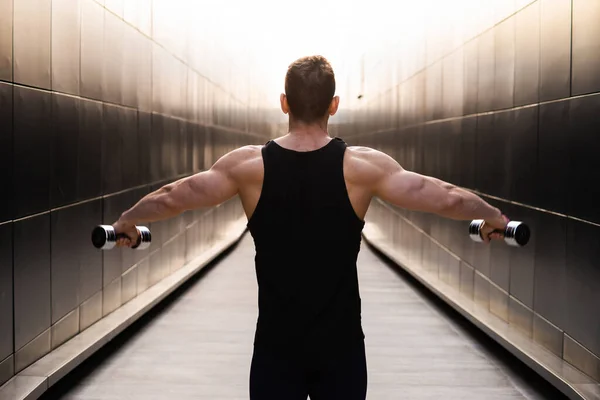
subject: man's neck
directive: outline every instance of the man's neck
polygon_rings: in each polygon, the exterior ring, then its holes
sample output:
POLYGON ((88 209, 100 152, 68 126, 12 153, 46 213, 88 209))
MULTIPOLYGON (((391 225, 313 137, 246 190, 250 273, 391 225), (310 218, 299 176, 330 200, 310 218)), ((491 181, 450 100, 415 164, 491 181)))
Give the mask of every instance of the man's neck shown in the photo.
POLYGON ((327 121, 322 121, 308 124, 306 123, 292 121, 290 118, 289 127, 289 135, 297 137, 306 137, 317 138, 324 137, 329 135, 327 129, 327 121))

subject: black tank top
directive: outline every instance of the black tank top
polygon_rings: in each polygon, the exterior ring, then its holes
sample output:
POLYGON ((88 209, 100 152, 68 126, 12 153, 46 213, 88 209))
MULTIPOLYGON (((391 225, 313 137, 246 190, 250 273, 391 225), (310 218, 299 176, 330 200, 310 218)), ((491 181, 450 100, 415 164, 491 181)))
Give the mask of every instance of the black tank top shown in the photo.
POLYGON ((333 138, 327 145, 314 151, 299 152, 283 148, 273 141, 269 141, 262 149, 264 168, 264 179, 260 199, 248 225, 255 242, 256 255, 255 260, 259 294, 259 313, 254 345, 282 352, 307 351, 311 349, 332 351, 363 340, 364 336, 361 324, 361 307, 356 262, 361 242, 361 232, 365 224, 355 213, 348 196, 343 173, 343 159, 347 144, 339 138, 333 138))

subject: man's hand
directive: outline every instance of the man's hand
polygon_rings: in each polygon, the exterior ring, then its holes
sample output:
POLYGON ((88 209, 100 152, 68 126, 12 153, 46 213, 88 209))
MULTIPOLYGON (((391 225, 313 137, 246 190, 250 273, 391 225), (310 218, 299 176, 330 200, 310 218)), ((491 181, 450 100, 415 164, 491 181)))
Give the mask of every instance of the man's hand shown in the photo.
POLYGON ((502 215, 500 219, 485 220, 483 224, 480 229, 480 234, 484 242, 488 243, 492 240, 503 240, 504 238, 503 233, 493 231, 498 230, 504 231, 507 225, 510 220, 506 216, 502 215))
POLYGON ((123 238, 117 239, 116 243, 116 247, 122 248, 123 247, 130 247, 135 246, 139 239, 139 232, 134 224, 124 221, 119 220, 112 225, 114 229, 116 234, 125 234, 128 238, 123 238))

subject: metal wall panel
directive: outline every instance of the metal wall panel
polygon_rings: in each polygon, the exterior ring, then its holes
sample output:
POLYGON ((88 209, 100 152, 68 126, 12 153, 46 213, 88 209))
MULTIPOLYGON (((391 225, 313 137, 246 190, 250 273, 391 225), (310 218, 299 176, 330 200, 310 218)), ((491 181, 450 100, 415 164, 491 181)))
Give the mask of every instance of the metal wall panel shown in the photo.
POLYGON ((122 167, 123 153, 123 149, 121 145, 124 134, 124 124, 125 110, 121 107, 114 105, 105 103, 103 106, 102 157, 102 193, 105 195, 120 191, 123 187, 123 171, 122 167))
POLYGON ((51 89, 51 73, 51 0, 19 0, 14 2, 13 48, 14 66, 14 82, 46 89, 51 89))
MULTIPOLYGON (((443 59, 443 76, 442 80, 443 84, 443 118, 462 116, 464 112, 465 100, 465 95, 463 91, 466 86, 463 80, 467 75, 465 60, 466 57, 462 48, 461 48, 443 59)), ((473 72, 469 71, 470 75, 473 72)))
POLYGON ((461 138, 459 142, 460 144, 460 152, 458 157, 457 157, 460 168, 460 181, 457 183, 463 187, 471 188, 475 188, 476 160, 476 145, 477 123, 477 117, 474 116, 461 119, 461 125, 460 130, 461 138))
POLYGON ((7 183, 8 191, 3 194, 0 198, 0 223, 5 221, 10 220, 14 217, 14 193, 12 185, 13 173, 13 85, 11 84, 0 82, 0 169, 3 173, 5 177, 8 177, 9 183, 7 183))
POLYGON ((19 351, 24 346, 50 327, 51 323, 50 240, 50 213, 25 219, 14 223, 14 314, 15 334, 14 338, 15 352, 19 351))
POLYGON ((511 17, 502 22, 493 29, 494 33, 494 45, 495 55, 494 60, 495 64, 494 71, 494 76, 493 109, 500 109, 511 108, 514 104, 514 86, 515 64, 515 17, 511 17))
POLYGON ((146 185, 150 183, 150 174, 151 166, 155 161, 151 159, 150 148, 152 133, 152 118, 151 114, 142 111, 138 111, 137 131, 138 135, 137 143, 139 147, 138 150, 139 157, 138 159, 139 165, 138 167, 140 184, 146 185))
POLYGON ((103 40, 104 46, 103 61, 103 73, 102 100, 116 104, 123 104, 124 96, 124 71, 125 67, 124 60, 124 41, 128 39, 125 35, 125 24, 116 15, 106 11, 104 21, 104 36, 103 40))
MULTIPOLYGON (((494 160, 487 157, 482 157, 483 154, 490 154, 491 147, 493 143, 494 131, 494 114, 485 114, 477 117, 476 150, 476 162, 479 167, 476 171, 475 184, 475 189, 482 191, 488 191, 490 188, 490 181, 489 172, 493 167, 492 162, 494 160)), ((503 158, 504 154, 498 156, 503 158)), ((494 150, 493 154, 498 150, 494 150)))
POLYGON ((598 304, 600 304, 600 291, 598 287, 600 280, 600 271, 597 267, 597 262, 600 252, 597 239, 600 234, 600 227, 570 219, 567 222, 567 265, 566 271, 567 299, 567 320, 563 330, 571 337, 596 354, 600 354, 600 320, 598 316, 598 304))
POLYGON ((47 210, 49 206, 50 173, 52 140, 51 129, 51 96, 49 92, 24 87, 14 86, 14 177, 15 217, 18 218, 47 210))
POLYGON ((104 4, 106 8, 117 15, 118 17, 123 18, 124 10, 124 6, 125 0, 104 0, 104 4))
POLYGON ((600 19, 600 2, 593 0, 573 0, 572 4, 572 19, 573 23, 572 36, 572 86, 571 95, 578 95, 600 91, 600 74, 597 73, 600 68, 600 26, 598 22, 600 19))
POLYGON ((527 208, 513 206, 505 210, 511 219, 519 221, 527 221, 527 223, 533 233, 527 246, 520 248, 510 247, 510 294, 520 302, 531 310, 534 306, 534 275, 537 235, 539 231, 537 224, 538 211, 527 208))
POLYGON ((571 88, 571 1, 557 0, 540 0, 540 101, 563 98, 569 96, 571 88))
POLYGON ((52 284, 51 288, 52 310, 52 323, 55 323, 80 304, 79 289, 80 276, 79 253, 74 247, 75 240, 73 233, 78 231, 85 204, 52 211, 51 218, 51 268, 52 284))
POLYGON ((13 0, 0 0, 0 80, 13 81, 13 0))
POLYGON ((81 48, 80 52, 81 60, 81 85, 80 92, 82 96, 89 98, 101 100, 103 95, 102 91, 104 78, 103 67, 105 55, 104 45, 105 15, 105 9, 92 0, 81 0, 81 48))
POLYGON ((491 110, 494 105, 495 71, 495 30, 491 29, 478 37, 477 44, 478 48, 477 52, 478 56, 478 77, 477 82, 478 86, 477 93, 477 112, 485 112, 491 110))
POLYGON ((540 41, 540 2, 536 1, 517 14, 515 24, 515 65, 514 88, 514 105, 519 106, 538 102, 539 98, 540 41))
MULTIPOLYGON (((443 70, 441 61, 438 61, 427 68, 425 75, 425 120, 428 121, 440 119, 442 116, 442 91, 443 87, 442 82, 442 75, 443 70)), ((381 118, 377 118, 377 120, 382 120, 381 118)))
POLYGON ((151 36, 152 10, 152 0, 124 0, 123 11, 123 18, 147 36, 151 36))
POLYGON ((571 101, 570 110, 569 142, 570 154, 568 194, 568 214, 587 220, 600 223, 600 210, 594 200, 600 195, 600 188, 596 185, 590 184, 590 182, 597 182, 600 177, 600 170, 598 166, 596 150, 600 147, 600 138, 597 134, 600 128, 600 115, 598 111, 600 104, 600 94, 576 98, 571 101))
POLYGON ((77 200, 83 200, 99 196, 102 192, 102 156, 103 126, 103 105, 99 102, 80 99, 80 124, 78 145, 77 190, 77 200))
POLYGON ((52 93, 52 126, 53 142, 52 149, 53 171, 51 179, 50 204, 52 208, 60 207, 68 203, 74 202, 77 198, 78 164, 78 150, 80 127, 80 100, 76 97, 62 95, 57 93, 52 93))
MULTIPOLYGON (((14 352, 13 341, 13 333, 14 329, 13 322, 13 223, 0 224, 0 360, 3 360, 14 352)), ((0 382, 3 380, 0 375, 0 382)))
POLYGON ((507 157, 509 157, 509 189, 508 196, 505 197, 524 204, 538 204, 537 197, 537 185, 539 180, 537 175, 538 141, 539 106, 531 106, 514 110, 514 125, 509 129, 499 134, 507 138, 510 146, 507 153, 507 157))
MULTIPOLYGON (((119 249, 117 248, 112 251, 103 253, 103 266, 102 270, 103 274, 102 281, 102 288, 107 286, 121 275, 122 271, 122 267, 123 249, 119 249)), ((103 215, 102 213, 103 223, 110 224, 118 219, 125 208, 124 209, 125 203, 124 198, 127 193, 120 193, 118 194, 112 195, 103 199, 103 215)))
POLYGON ((567 219, 553 214, 540 212, 537 216, 536 225, 535 257, 534 294, 534 309, 547 320, 559 327, 565 327, 566 325, 568 299, 567 294, 567 269, 566 260, 567 219))
MULTIPOLYGON (((139 156, 138 133, 138 120, 137 111, 127 108, 121 108, 122 114, 122 118, 119 131, 121 135, 121 152, 122 160, 121 165, 122 169, 123 187, 128 188, 140 185, 139 156)), ((107 159, 112 160, 112 153, 107 159)))
POLYGON ((565 214, 567 213, 568 178, 569 168, 564 166, 569 165, 569 153, 568 149, 570 133, 570 100, 564 100, 540 105, 540 111, 538 141, 538 178, 537 187, 538 193, 536 197, 539 205, 545 209, 565 214))
POLYGON ((52 43, 51 47, 52 73, 52 90, 60 92, 78 95, 80 88, 80 82, 81 14, 80 4, 81 0, 52 0, 52 30, 51 39, 52 43))
MULTIPOLYGON (((89 235, 77 235, 76 240, 78 252, 78 263, 80 280, 78 290, 80 302, 84 302, 100 291, 103 285, 103 267, 102 263, 103 259, 103 253, 89 245, 89 235)), ((95 226, 98 222, 102 220, 102 199, 87 202, 78 206, 81 210, 78 216, 79 220, 77 229, 83 232, 89 232, 90 227, 95 226)))

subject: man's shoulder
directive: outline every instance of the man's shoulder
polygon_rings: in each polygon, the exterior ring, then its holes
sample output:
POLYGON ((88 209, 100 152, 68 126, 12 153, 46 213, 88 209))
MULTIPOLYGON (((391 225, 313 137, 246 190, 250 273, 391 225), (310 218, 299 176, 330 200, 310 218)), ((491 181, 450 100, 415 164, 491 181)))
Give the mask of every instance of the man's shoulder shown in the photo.
POLYGON ((263 146, 264 145, 245 145, 247 146, 243 146, 231 151, 230 154, 233 155, 238 158, 241 159, 251 158, 261 154, 261 150, 263 146))
POLYGON ((263 173, 263 164, 261 151, 263 147, 262 145, 247 145, 233 150, 227 154, 224 158, 227 158, 228 169, 233 178, 247 179, 254 175, 259 175, 263 173))
POLYGON ((359 146, 348 146, 347 149, 348 157, 349 161, 363 165, 373 165, 375 166, 381 163, 386 161, 386 159, 390 157, 378 150, 369 147, 359 146))
POLYGON ((344 170, 346 178, 352 182, 371 182, 378 179, 385 171, 387 158, 390 158, 384 153, 372 148, 361 146, 349 146, 347 149, 347 155, 345 159, 345 166, 344 170))
POLYGON ((263 146, 259 145, 246 145, 233 150, 232 150, 222 157, 220 161, 225 162, 230 167, 234 167, 247 162, 261 157, 261 150, 263 146))

